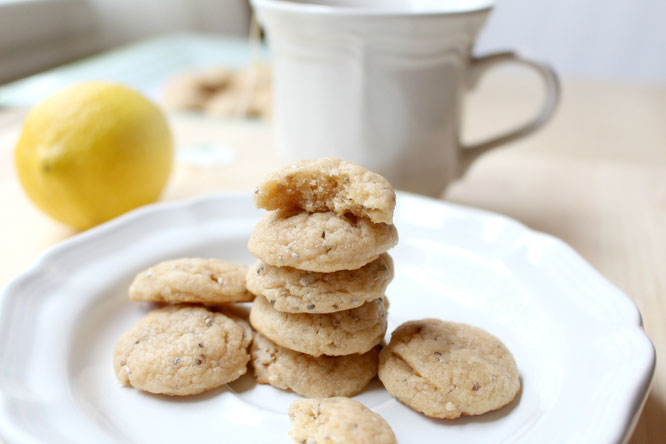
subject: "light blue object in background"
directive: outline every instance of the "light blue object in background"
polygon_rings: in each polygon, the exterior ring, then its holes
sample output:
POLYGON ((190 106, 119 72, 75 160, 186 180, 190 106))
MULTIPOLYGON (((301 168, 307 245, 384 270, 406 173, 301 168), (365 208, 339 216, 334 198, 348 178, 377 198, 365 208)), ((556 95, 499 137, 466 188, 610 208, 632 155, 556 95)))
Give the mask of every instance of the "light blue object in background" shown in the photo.
POLYGON ((267 49, 261 45, 255 53, 248 40, 242 39, 196 34, 174 34, 125 46, 90 57, 13 82, 0 87, 0 107, 24 107, 31 106, 62 87, 77 82, 93 80, 106 80, 124 84, 140 91, 153 100, 159 101, 164 84, 173 76, 184 71, 220 66, 234 68, 242 68, 252 61, 252 57, 267 58, 267 49))

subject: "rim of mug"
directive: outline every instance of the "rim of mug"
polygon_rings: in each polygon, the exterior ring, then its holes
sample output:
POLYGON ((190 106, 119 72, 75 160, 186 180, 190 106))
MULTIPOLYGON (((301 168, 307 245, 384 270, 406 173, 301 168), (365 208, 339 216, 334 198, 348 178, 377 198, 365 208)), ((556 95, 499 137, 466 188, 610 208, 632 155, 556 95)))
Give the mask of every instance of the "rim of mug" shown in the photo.
POLYGON ((380 8, 369 8, 346 6, 337 6, 286 0, 250 0, 254 8, 258 7, 286 12, 295 12, 321 16, 358 16, 375 17, 426 16, 457 15, 471 14, 491 10, 495 5, 495 0, 474 0, 475 4, 468 9, 448 9, 444 6, 421 11, 412 11, 405 9, 387 7, 386 9, 380 8))

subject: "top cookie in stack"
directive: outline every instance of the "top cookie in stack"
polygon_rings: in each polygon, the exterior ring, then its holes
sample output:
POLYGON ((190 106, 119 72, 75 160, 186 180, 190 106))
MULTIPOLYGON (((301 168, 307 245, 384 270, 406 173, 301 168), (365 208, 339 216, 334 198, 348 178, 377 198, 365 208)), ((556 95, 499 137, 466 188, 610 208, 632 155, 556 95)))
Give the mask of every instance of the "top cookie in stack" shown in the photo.
POLYGON ((343 270, 354 270, 378 258, 380 254, 395 246, 398 240, 397 231, 392 224, 396 198, 394 190, 388 181, 381 176, 353 163, 329 158, 294 163, 273 174, 255 191, 254 200, 257 207, 272 210, 260 220, 252 235, 248 246, 252 254, 271 265, 280 267, 287 266, 302 270, 327 273, 343 270))
MULTIPOLYGON (((398 243, 397 231, 392 223, 396 197, 392 186, 384 178, 353 163, 329 158, 294 163, 271 175, 255 191, 254 199, 256 206, 270 211, 256 224, 248 245, 250 252, 260 260, 248 269, 247 288, 259 296, 253 306, 249 320, 258 332, 283 349, 271 353, 307 361, 309 366, 349 367, 335 364, 335 357, 352 355, 362 368, 369 369, 373 378, 376 367, 375 346, 383 340, 387 325, 386 300, 384 293, 393 276, 393 261, 386 252, 398 243), (297 354, 306 354, 307 358, 297 358, 297 354)), ((271 372, 265 359, 256 359, 252 353, 257 380, 279 386, 273 381, 290 379, 283 374, 262 378, 262 374, 271 372)), ((266 345, 263 350, 255 350, 258 357, 268 354, 266 345)), ((298 365, 294 365, 292 371, 297 371, 298 365)))
MULTIPOLYGON (((384 253, 398 243, 397 231, 392 223, 396 199, 394 190, 388 181, 381 176, 353 163, 329 158, 314 160, 302 161, 288 166, 268 177, 255 191, 254 200, 257 207, 271 210, 257 224, 251 236, 248 246, 250 252, 266 264, 275 267, 288 267, 309 272, 332 273, 344 270, 356 270, 376 260, 384 253)), ((255 267, 249 275, 255 283, 257 274, 261 275, 266 268, 255 267)), ((382 270, 388 266, 383 263, 382 270)))
POLYGON ((301 161, 286 167, 269 176, 260 187, 255 190, 254 201, 257 207, 268 210, 291 209, 301 209, 310 213, 333 212, 339 216, 349 213, 359 217, 364 217, 375 223, 392 224, 396 200, 394 189, 385 178, 351 162, 330 158, 301 161))

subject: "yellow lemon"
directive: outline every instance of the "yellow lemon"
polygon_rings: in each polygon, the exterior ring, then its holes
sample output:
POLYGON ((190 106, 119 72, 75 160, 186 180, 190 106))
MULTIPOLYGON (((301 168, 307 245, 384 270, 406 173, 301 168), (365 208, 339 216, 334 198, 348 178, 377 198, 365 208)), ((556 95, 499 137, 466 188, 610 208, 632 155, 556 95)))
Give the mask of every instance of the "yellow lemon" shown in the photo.
POLYGON ((15 151, 15 162, 21 184, 32 201, 41 209, 57 220, 79 229, 85 229, 103 222, 134 208, 154 201, 158 198, 170 175, 173 159, 173 141, 167 122, 160 109, 139 93, 121 85, 102 82, 86 82, 64 88, 34 106, 26 118, 15 151))

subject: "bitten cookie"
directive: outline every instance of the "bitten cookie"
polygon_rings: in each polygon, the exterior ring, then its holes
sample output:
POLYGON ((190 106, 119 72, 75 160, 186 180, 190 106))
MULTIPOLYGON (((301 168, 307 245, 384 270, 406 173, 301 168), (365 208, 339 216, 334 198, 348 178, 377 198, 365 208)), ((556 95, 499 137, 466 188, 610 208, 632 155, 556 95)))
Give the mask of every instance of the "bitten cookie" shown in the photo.
POLYGON ((285 313, 275 310, 263 296, 256 296, 250 315, 250 322, 254 329, 276 343, 284 347, 313 356, 327 355, 336 356, 367 352, 382 341, 387 327, 387 318, 386 301, 382 299, 374 300, 354 309, 326 314, 285 313))
POLYGON ((340 216, 349 213, 366 218, 375 223, 392 224, 396 198, 394 189, 385 178, 354 163, 332 158, 322 158, 318 159, 301 161, 287 166, 269 176, 255 191, 254 200, 257 207, 269 210, 296 208, 303 209, 311 213, 331 211, 340 216))
POLYGON ((289 408, 289 415, 294 427, 289 433, 296 443, 364 444, 368 443, 379 444, 396 444, 396 439, 394 433, 386 421, 379 415, 358 402, 345 397, 336 397, 332 398, 295 400, 289 408))
POLYGON ((339 216, 331 212, 319 213, 272 211, 263 216, 253 230, 248 245, 250 252, 256 257, 269 264, 280 267, 287 266, 303 270, 328 273, 336 271, 357 269, 370 262, 397 244, 399 237, 394 226, 381 223, 375 224, 366 219, 349 215, 339 216))
POLYGON ((203 307, 183 305, 171 305, 152 311, 139 321, 119 339, 114 352, 114 370, 120 382, 151 393, 182 396, 196 394, 213 389, 236 379, 245 373, 250 356, 247 350, 252 340, 252 330, 220 313, 213 312, 203 307))
POLYGON ((378 352, 376 347, 363 354, 355 354, 337 357, 327 356, 314 357, 287 349, 274 343, 260 334, 256 334, 251 349, 251 358, 256 380, 260 383, 269 384, 277 388, 285 390, 290 389, 301 396, 310 397, 352 396, 362 391, 377 374, 378 352))
POLYGON ((431 417, 453 419, 465 415, 477 415, 501 408, 513 400, 520 388, 519 374, 513 356, 500 340, 479 328, 460 323, 446 322, 435 319, 406 322, 393 332, 390 344, 380 352, 379 377, 390 394, 413 409, 431 417))
POLYGON ((366 302, 382 297, 394 274, 393 262, 389 254, 382 254, 375 260, 356 270, 344 270, 331 273, 322 273, 299 270, 289 267, 277 267, 258 261, 248 269, 247 286, 252 293, 265 296, 276 310, 284 312, 330 313, 358 307, 366 302))
POLYGON ((245 302, 254 300, 254 295, 246 289, 245 279, 247 272, 246 266, 215 259, 189 258, 183 258, 163 262, 140 273, 136 276, 129 290, 130 299, 137 301, 191 303, 203 303, 216 304, 234 302, 245 302))

